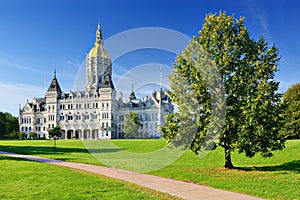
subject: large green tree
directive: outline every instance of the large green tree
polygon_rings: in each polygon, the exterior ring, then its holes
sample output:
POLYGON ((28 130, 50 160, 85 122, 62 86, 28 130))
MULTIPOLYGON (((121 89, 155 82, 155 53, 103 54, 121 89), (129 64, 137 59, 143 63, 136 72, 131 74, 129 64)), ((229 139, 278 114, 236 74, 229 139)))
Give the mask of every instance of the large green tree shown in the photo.
MULTIPOLYGON (((224 149, 225 157, 225 168, 234 168, 231 159, 231 153, 235 150, 252 158, 256 153, 260 152, 262 156, 273 156, 272 151, 284 148, 284 137, 279 133, 282 125, 282 106, 280 102, 281 94, 277 93, 279 83, 274 80, 275 73, 278 69, 278 49, 274 46, 270 47, 262 36, 257 40, 252 39, 246 28, 243 17, 236 19, 232 16, 227 16, 225 12, 220 12, 220 15, 210 14, 206 16, 204 25, 199 32, 199 36, 195 36, 181 55, 177 56, 173 71, 170 77, 170 95, 173 101, 178 105, 179 115, 179 128, 176 136, 172 136, 174 145, 186 144, 190 141, 189 147, 197 154, 203 149, 213 149, 215 140, 224 149), (191 132, 195 132, 191 139, 191 132)), ((165 129, 171 125, 167 123, 165 129)))
POLYGON ((130 114, 125 115, 126 120, 124 126, 124 136, 127 137, 134 138, 138 136, 138 131, 140 124, 138 117, 138 114, 133 112, 128 113, 130 114))
POLYGON ((299 139, 300 137, 300 83, 296 83, 288 88, 283 97, 284 102, 288 103, 287 104, 286 114, 285 121, 285 125, 284 130, 286 134, 289 139, 299 139))

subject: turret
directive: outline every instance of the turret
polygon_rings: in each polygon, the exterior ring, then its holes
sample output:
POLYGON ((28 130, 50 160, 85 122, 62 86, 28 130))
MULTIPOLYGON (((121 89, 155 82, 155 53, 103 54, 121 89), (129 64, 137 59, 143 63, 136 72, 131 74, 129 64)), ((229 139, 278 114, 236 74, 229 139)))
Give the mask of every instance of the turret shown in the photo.
POLYGON ((58 123, 58 115, 59 103, 59 99, 62 93, 62 91, 56 77, 56 70, 54 70, 54 76, 46 93, 46 106, 47 114, 46 119, 48 126, 48 130, 54 128, 58 123))
POLYGON ((53 95, 61 95, 62 91, 56 77, 56 70, 54 70, 54 76, 48 89, 46 94, 46 98, 47 96, 49 97, 53 97, 53 95))

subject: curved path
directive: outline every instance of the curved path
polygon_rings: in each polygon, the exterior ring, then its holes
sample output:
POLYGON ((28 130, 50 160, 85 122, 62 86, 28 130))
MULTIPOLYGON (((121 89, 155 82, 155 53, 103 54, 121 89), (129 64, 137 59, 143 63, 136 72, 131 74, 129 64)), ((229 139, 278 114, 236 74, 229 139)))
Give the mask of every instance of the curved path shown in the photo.
POLYGON ((114 178, 122 180, 136 184, 155 190, 167 193, 173 196, 179 197, 184 199, 197 200, 203 199, 230 200, 238 199, 245 200, 257 200, 261 198, 258 198, 233 192, 225 191, 220 189, 216 189, 205 186, 185 182, 181 181, 144 174, 140 174, 140 173, 98 166, 88 164, 69 162, 39 157, 27 155, 17 154, 6 152, 0 151, 0 154, 7 156, 21 158, 34 161, 46 163, 54 165, 61 166, 81 170, 114 178))

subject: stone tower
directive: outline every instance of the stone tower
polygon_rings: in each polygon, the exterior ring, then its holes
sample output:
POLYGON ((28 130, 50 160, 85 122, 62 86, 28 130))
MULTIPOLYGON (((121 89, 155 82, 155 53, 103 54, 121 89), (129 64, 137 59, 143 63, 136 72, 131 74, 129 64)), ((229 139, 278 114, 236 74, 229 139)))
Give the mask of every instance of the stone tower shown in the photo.
POLYGON ((54 128, 57 124, 58 126, 59 118, 58 120, 59 108, 59 99, 62 93, 62 91, 56 77, 56 70, 54 70, 54 76, 48 89, 46 93, 46 106, 45 111, 46 109, 46 114, 44 123, 48 124, 47 125, 47 128, 48 130, 54 128))
POLYGON ((96 32, 96 37, 95 46, 92 48, 87 56, 86 61, 86 86, 85 88, 86 92, 93 92, 98 91, 104 81, 104 80, 111 79, 112 71, 112 62, 107 50, 104 47, 103 43, 102 32, 100 23, 99 22, 98 27, 98 28, 96 32))

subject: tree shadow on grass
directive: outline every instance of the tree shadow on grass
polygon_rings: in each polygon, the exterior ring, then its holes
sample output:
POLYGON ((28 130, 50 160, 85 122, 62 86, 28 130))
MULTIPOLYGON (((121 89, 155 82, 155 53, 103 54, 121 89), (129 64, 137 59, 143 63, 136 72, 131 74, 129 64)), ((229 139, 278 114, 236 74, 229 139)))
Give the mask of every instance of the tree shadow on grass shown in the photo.
POLYGON ((3 161, 9 161, 7 160, 12 161, 27 161, 32 162, 32 161, 21 158, 7 156, 3 155, 0 155, 0 162, 3 161))
POLYGON ((0 162, 2 161, 6 162, 4 161, 14 161, 21 162, 19 161, 25 162, 29 162, 44 163, 53 164, 66 161, 67 163, 69 159, 67 158, 61 158, 53 160, 53 159, 42 158, 38 160, 35 160, 23 158, 14 157, 3 155, 0 154, 0 162))
POLYGON ((300 173, 300 160, 295 160, 290 162, 289 162, 281 164, 281 165, 263 166, 244 167, 236 167, 236 169, 247 171, 288 171, 293 172, 300 173))
POLYGON ((13 153, 31 155, 39 155, 64 154, 77 153, 88 154, 91 152, 96 153, 115 152, 123 150, 124 149, 118 148, 112 148, 108 149, 104 148, 90 149, 89 150, 84 148, 70 148, 56 147, 56 148, 48 146, 42 147, 44 146, 4 146, 0 145, 0 151, 12 152, 13 153))

